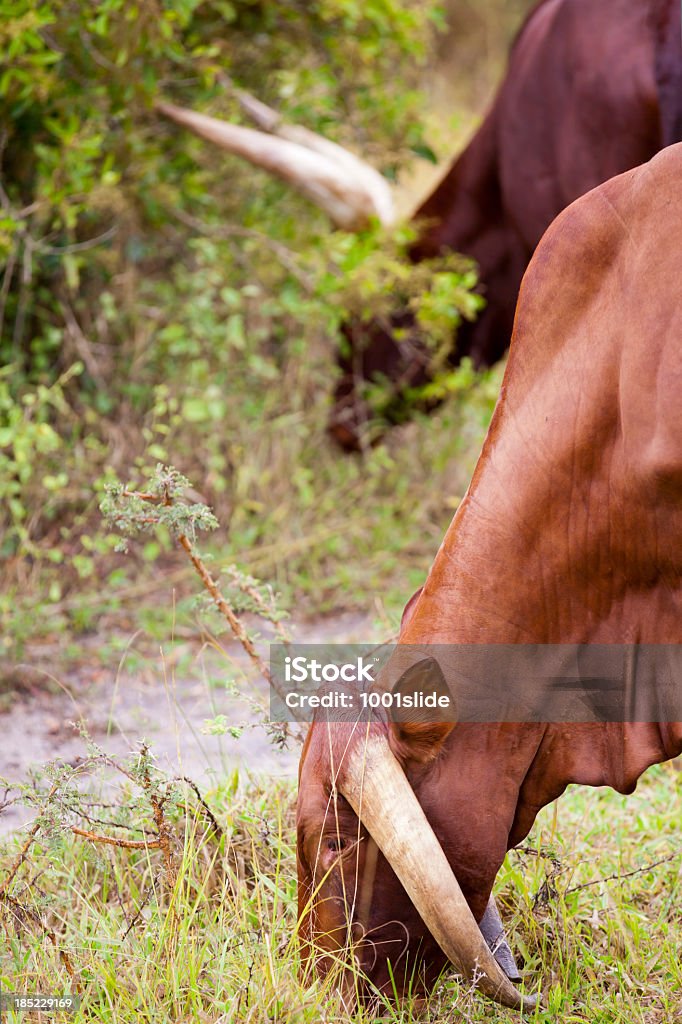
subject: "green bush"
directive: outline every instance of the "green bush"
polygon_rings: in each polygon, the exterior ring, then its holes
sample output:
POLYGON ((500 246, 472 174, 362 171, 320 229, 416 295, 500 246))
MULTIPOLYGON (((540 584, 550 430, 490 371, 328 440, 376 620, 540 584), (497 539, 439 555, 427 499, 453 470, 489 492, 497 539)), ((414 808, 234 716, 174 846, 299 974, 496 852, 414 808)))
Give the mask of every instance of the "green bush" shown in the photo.
POLYGON ((331 231, 323 215, 276 181, 209 147, 156 116, 153 104, 159 96, 236 121, 243 116, 223 76, 275 106, 286 117, 358 150, 390 176, 416 154, 433 158, 421 127, 420 69, 441 18, 438 3, 418 0, 323 0, 302 4, 178 0, 140 5, 122 0, 83 4, 61 0, 0 0, 0 117, 3 127, 0 253, 6 264, 0 283, 0 359, 5 367, 0 383, 0 522, 5 579, 26 579, 27 568, 65 559, 57 590, 90 573, 100 542, 79 540, 97 500, 91 489, 109 467, 120 473, 165 459, 202 482, 202 493, 238 531, 245 545, 273 538, 267 497, 277 493, 283 510, 323 505, 335 486, 333 460, 322 474, 317 473, 334 377, 339 324, 349 312, 373 316, 401 303, 412 306, 427 326, 437 357, 461 317, 476 315, 473 269, 456 259, 413 268, 404 254, 411 234, 370 229, 358 237, 331 231))

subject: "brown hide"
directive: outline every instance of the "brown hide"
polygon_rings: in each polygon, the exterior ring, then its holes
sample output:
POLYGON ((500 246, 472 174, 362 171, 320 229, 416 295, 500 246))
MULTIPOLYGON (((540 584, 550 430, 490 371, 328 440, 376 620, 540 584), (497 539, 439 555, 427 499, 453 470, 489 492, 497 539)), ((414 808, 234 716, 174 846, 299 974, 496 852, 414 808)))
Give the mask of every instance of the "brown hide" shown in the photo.
MULTIPOLYGON (((501 396, 469 489, 449 529, 422 590, 414 597, 403 624, 400 643, 682 643, 682 310, 682 145, 675 145, 641 167, 613 179, 570 206, 548 230, 524 278, 501 396)), ((569 783, 608 785, 629 793, 646 767, 682 752, 682 724, 462 724, 449 727, 394 725, 386 734, 440 842, 476 918, 480 920, 505 851, 525 837, 539 809, 560 795, 569 783)), ((314 852, 322 850, 325 871, 335 863, 340 840, 359 860, 344 856, 321 891, 325 900, 315 925, 341 936, 347 892, 362 891, 366 832, 343 799, 334 800, 332 781, 348 747, 362 739, 347 725, 313 725, 302 757, 298 811, 299 887, 303 896, 311 891, 314 852)), ((428 986, 445 961, 387 863, 379 857, 367 925, 377 942, 362 964, 377 986, 390 988, 386 956, 397 957, 408 974, 419 963, 428 986)))
MULTIPOLYGON (((488 114, 476 135, 414 217, 426 225, 411 254, 416 261, 450 249, 476 259, 487 306, 475 323, 463 323, 458 331, 453 362, 470 355, 476 366, 491 365, 503 355, 509 343, 519 285, 526 266, 543 232, 568 204, 602 182, 651 158, 661 148, 682 139, 682 53, 679 0, 543 0, 526 22, 511 53, 508 71, 488 114)), ((393 414, 400 415, 400 395, 406 384, 424 383, 428 378, 428 355, 405 310, 389 324, 354 322, 345 327, 350 353, 341 359, 342 377, 337 388, 330 433, 346 448, 356 447, 368 411, 358 394, 363 382, 381 375, 395 384, 393 414), (395 328, 408 329, 409 341, 400 348, 392 333, 395 328)))

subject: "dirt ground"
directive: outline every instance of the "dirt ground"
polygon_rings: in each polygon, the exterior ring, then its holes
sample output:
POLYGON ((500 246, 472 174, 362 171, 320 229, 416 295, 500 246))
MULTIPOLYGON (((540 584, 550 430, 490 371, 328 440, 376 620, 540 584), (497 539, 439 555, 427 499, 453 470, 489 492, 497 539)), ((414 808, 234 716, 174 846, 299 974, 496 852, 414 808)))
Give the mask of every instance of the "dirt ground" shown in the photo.
MULTIPOLYGON (((86 755, 86 747, 75 724, 82 721, 91 737, 108 754, 121 759, 147 740, 160 768, 172 775, 187 775, 204 790, 236 769, 252 776, 295 777, 299 744, 293 739, 283 751, 274 746, 261 722, 262 717, 254 703, 230 694, 226 681, 240 678, 245 658, 237 644, 230 644, 219 653, 207 646, 180 644, 135 661, 134 669, 125 667, 130 658, 122 657, 119 666, 103 667, 95 652, 97 637, 84 644, 82 664, 65 672, 58 670, 59 651, 55 644, 33 648, 17 671, 17 685, 11 693, 6 687, 0 710, 0 776, 14 783, 27 780, 33 768, 51 761, 75 763, 86 755), (230 726, 244 726, 241 737, 206 734, 205 722, 223 715, 230 726)), ((368 642, 374 633, 369 616, 344 614, 316 622, 296 624, 292 632, 298 643, 368 642)), ((0 785, 0 835, 25 827, 35 812, 17 802, 5 807, 0 785)), ((250 693, 251 700, 267 709, 268 689, 263 681, 250 693)), ((259 646, 266 659, 268 637, 264 634, 259 646)), ((136 648, 137 640, 131 636, 130 649, 136 648)))

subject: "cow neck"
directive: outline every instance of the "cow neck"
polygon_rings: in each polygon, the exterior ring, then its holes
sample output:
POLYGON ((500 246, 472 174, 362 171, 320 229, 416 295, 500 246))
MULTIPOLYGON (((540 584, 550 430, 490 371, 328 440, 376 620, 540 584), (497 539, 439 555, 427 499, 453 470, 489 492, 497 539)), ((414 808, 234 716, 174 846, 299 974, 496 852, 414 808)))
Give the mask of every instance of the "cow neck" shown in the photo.
MULTIPOLYGON (((551 227, 522 285, 509 361, 499 401, 474 476, 401 635, 401 643, 680 643, 680 609, 682 605, 682 479, 679 461, 679 353, 677 293, 659 283, 672 279, 675 249, 658 244, 673 229, 668 222, 682 193, 679 176, 682 147, 672 147, 646 166, 612 181, 571 208, 551 227), (640 302, 640 295, 656 294, 656 302, 640 302)), ((527 830, 539 808, 559 795, 570 782, 605 785, 629 792, 643 770, 682 751, 682 725, 547 725, 538 744, 537 729, 517 726, 527 765, 518 793, 518 809, 510 834, 516 839, 527 830)), ((457 750, 456 728, 449 749, 457 750)))
MULTIPOLYGON (((615 479, 589 450, 581 452, 559 442, 563 427, 553 437, 546 431, 533 461, 527 458, 532 443, 521 444, 527 460, 515 462, 515 448, 507 444, 512 416, 503 398, 470 489, 450 529, 401 637, 402 643, 664 643, 678 640, 673 596, 665 587, 651 586, 642 565, 642 588, 631 593, 617 567, 624 553, 607 542, 626 526, 614 522, 621 513, 609 516, 602 481, 613 487, 615 479), (571 489, 575 503, 558 510, 555 499, 582 460, 584 486, 574 475, 571 489), (555 463, 550 472, 544 450, 555 452, 555 463), (588 519, 585 504, 602 512, 588 519)), ((643 770, 682 752, 682 725, 603 723, 550 725, 477 725, 478 739, 472 751, 470 735, 466 741, 469 766, 476 749, 484 752, 494 748, 513 765, 514 792, 504 795, 508 805, 499 816, 509 829, 507 846, 515 845, 528 833, 539 810, 573 783, 610 786, 622 793, 631 792, 643 770)), ((651 527, 645 510, 630 507, 643 538, 651 527)), ((598 421, 605 416, 603 405, 591 428, 606 444, 607 426, 598 421)), ((454 728, 448 754, 456 761, 461 738, 454 728)), ((511 433, 524 440, 533 435, 522 419, 511 433)), ((539 415, 550 417, 549 408, 540 404, 539 415)))

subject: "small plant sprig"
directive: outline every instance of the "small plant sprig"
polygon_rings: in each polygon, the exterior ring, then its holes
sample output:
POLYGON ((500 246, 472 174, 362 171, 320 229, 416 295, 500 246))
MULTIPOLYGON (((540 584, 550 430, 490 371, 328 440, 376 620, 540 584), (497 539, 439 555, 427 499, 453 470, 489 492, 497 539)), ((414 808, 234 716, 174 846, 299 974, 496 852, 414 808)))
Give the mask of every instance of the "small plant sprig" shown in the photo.
POLYGON ((189 503, 180 500, 191 487, 190 481, 172 467, 158 464, 146 491, 130 491, 119 480, 106 485, 106 495, 101 503, 100 509, 107 523, 123 535, 117 546, 117 550, 125 552, 128 548, 127 539, 145 532, 152 532, 163 525, 178 542, 183 536, 191 543, 195 542, 197 531, 217 529, 219 523, 208 506, 198 502, 189 503))
MULTIPOLYGON (((225 597, 207 567, 195 544, 197 530, 214 530, 220 524, 206 504, 198 502, 187 503, 184 499, 185 493, 192 488, 190 482, 173 467, 158 464, 153 478, 145 491, 130 490, 118 481, 108 485, 100 508, 106 522, 124 535, 119 550, 127 550, 127 539, 164 526, 186 553, 218 610, 227 622, 231 631, 261 675, 283 700, 284 696, 272 675, 269 667, 258 654, 254 642, 234 609, 225 597)), ((247 594, 259 612, 271 620, 282 639, 289 640, 269 600, 265 600, 257 588, 257 581, 242 575, 237 569, 231 569, 230 574, 233 583, 247 594)), ((277 724, 280 735, 273 737, 278 743, 284 742, 288 733, 287 723, 277 724)))

